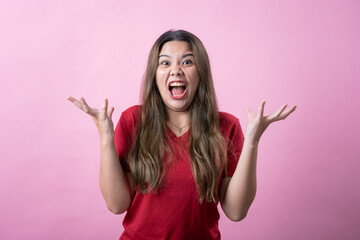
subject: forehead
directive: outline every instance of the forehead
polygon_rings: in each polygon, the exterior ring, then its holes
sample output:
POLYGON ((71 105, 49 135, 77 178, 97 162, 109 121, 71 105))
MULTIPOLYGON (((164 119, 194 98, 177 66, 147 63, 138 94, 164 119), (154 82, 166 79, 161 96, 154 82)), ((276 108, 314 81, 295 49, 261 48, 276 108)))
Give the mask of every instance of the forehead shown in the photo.
POLYGON ((169 55, 178 53, 180 54, 188 52, 192 52, 191 46, 188 42, 184 41, 169 41, 164 44, 161 49, 160 54, 165 54, 169 55))

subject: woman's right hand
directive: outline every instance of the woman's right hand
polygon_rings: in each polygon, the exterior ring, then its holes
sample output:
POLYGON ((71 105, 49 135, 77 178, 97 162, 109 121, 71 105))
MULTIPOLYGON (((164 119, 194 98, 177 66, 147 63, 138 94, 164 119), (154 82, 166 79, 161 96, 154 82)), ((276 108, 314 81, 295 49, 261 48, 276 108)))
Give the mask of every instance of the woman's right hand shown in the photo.
POLYGON ((108 107, 108 101, 106 98, 103 105, 101 111, 95 108, 91 108, 86 102, 84 98, 82 97, 78 100, 70 96, 66 98, 73 103, 73 104, 86 113, 91 116, 91 117, 94 121, 98 129, 100 136, 102 142, 108 142, 109 140, 113 140, 114 134, 114 126, 112 120, 112 116, 114 109, 112 106, 109 110, 108 107))

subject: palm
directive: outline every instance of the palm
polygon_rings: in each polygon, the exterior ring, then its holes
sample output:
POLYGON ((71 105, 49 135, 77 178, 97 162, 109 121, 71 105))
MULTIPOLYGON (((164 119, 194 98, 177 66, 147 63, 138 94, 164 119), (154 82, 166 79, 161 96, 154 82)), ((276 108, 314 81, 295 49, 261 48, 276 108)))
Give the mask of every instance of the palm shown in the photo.
POLYGON ((288 116, 296 109, 296 105, 290 108, 285 111, 287 104, 285 104, 277 110, 277 111, 270 115, 264 116, 264 109, 265 101, 263 101, 260 106, 256 118, 253 114, 253 113, 250 108, 247 108, 248 116, 249 120, 246 133, 246 138, 248 138, 251 142, 256 143, 258 143, 262 134, 271 123, 281 120, 285 119, 288 116))
POLYGON ((67 97, 67 99, 80 109, 92 117, 99 131, 100 135, 107 134, 111 134, 113 133, 113 129, 112 114, 115 108, 111 107, 108 111, 108 101, 106 98, 101 110, 96 109, 98 108, 93 108, 88 105, 84 98, 82 98, 82 97, 78 100, 70 96, 71 97, 67 97))

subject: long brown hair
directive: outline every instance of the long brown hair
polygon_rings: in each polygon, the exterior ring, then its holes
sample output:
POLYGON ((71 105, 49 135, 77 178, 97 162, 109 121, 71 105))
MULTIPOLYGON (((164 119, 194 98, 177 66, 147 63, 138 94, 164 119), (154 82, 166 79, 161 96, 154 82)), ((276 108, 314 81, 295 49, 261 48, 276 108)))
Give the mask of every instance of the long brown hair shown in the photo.
POLYGON ((143 84, 142 93, 142 105, 141 116, 137 126, 132 147, 129 156, 129 164, 134 184, 140 192, 147 193, 152 190, 155 191, 161 188, 164 176, 164 157, 169 148, 166 143, 165 139, 166 109, 156 85, 155 78, 159 54, 164 44, 170 41, 183 41, 188 42, 192 49, 196 65, 200 80, 197 92, 189 109, 192 134, 190 140, 189 149, 191 160, 191 165, 199 196, 200 203, 204 200, 216 202, 218 199, 218 185, 223 167, 227 166, 226 142, 220 131, 218 110, 208 55, 205 48, 200 40, 196 36, 189 32, 182 30, 170 30, 161 35, 154 44, 150 52, 143 84))

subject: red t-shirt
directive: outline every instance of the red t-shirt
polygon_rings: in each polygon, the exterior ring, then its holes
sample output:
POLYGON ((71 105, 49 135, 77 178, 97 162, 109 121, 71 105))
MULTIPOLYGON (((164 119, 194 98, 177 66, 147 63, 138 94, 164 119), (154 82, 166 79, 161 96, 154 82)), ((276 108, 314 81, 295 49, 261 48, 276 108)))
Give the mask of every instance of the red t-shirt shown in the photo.
MULTIPOLYGON (((210 203, 204 200, 200 205, 196 187, 191 168, 187 142, 189 131, 178 138, 168 127, 166 129, 170 143, 177 149, 174 152, 176 161, 166 171, 164 180, 166 185, 161 190, 156 193, 151 192, 147 194, 136 193, 123 221, 124 231, 119 239, 124 240, 164 240, 197 239, 212 240, 221 239, 220 233, 218 227, 219 213, 217 207, 217 203, 210 203)), ((128 173, 129 169, 126 160, 126 155, 131 145, 132 134, 141 112, 141 106, 133 106, 123 112, 117 125, 115 131, 115 146, 124 171, 128 173)), ((244 138, 240 124, 237 118, 227 113, 219 112, 221 131, 225 138, 229 139, 228 148, 228 164, 227 173, 229 177, 233 175, 243 146, 244 138)))

